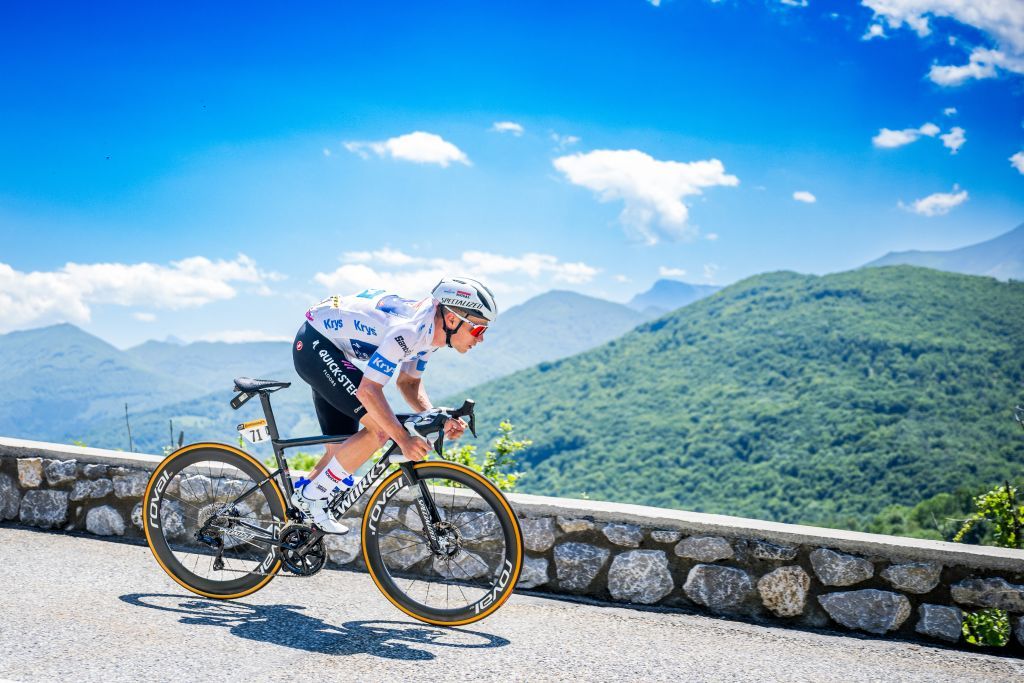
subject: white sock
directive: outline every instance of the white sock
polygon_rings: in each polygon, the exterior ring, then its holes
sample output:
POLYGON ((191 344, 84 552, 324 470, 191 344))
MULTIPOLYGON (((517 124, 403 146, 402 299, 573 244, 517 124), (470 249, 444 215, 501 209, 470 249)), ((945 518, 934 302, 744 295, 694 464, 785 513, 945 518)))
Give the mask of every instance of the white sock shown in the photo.
POLYGON ((334 494, 346 490, 354 484, 354 477, 342 467, 336 459, 332 458, 326 467, 314 478, 305 485, 301 491, 304 498, 314 500, 331 498, 334 494))

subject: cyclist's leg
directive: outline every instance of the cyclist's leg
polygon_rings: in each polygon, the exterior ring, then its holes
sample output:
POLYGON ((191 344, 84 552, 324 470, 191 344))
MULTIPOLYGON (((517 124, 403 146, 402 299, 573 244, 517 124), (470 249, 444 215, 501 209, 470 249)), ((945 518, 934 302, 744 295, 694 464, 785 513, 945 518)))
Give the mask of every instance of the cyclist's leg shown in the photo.
POLYGON ((326 453, 309 475, 310 479, 314 478, 328 465, 335 459, 348 472, 355 472, 377 450, 386 443, 388 437, 369 416, 364 415, 360 422, 363 427, 356 434, 340 444, 327 444, 326 453))

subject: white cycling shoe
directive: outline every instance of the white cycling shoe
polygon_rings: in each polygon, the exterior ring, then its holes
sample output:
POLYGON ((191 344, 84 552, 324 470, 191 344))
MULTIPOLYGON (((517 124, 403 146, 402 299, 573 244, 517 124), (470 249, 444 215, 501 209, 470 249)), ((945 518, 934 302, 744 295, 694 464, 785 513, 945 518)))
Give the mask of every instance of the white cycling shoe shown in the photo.
POLYGON ((300 490, 296 489, 291 497, 291 503, 300 510, 309 522, 328 534, 343 534, 348 533, 349 527, 339 522, 329 508, 327 499, 310 499, 305 497, 300 490))

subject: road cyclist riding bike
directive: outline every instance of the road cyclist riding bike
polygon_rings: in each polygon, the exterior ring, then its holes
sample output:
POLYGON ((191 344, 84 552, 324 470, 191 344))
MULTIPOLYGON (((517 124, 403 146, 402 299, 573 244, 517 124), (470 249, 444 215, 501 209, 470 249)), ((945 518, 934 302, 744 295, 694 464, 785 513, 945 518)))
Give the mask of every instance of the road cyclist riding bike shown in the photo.
POLYGON ((252 442, 271 441, 278 467, 273 473, 245 451, 223 444, 201 443, 183 447, 168 456, 154 471, 143 498, 143 524, 148 543, 161 567, 183 587, 210 598, 238 598, 264 587, 282 567, 295 576, 309 576, 321 570, 327 559, 326 535, 347 533, 338 518, 368 495, 358 537, 343 544, 354 557, 357 543, 373 581, 393 604, 411 616, 431 624, 456 625, 470 623, 491 614, 510 596, 522 568, 522 531, 508 502, 490 480, 463 466, 442 460, 423 461, 431 449, 442 455, 444 438, 458 438, 467 427, 476 435, 473 401, 466 401, 459 409, 433 407, 419 380, 431 355, 444 345, 464 353, 480 342, 497 311, 491 291, 471 278, 446 278, 422 301, 407 300, 383 290, 370 289, 348 297, 331 297, 309 309, 292 348, 297 372, 312 388, 315 409, 325 436, 281 439, 273 415, 269 394, 290 385, 285 382, 236 378, 234 408, 259 395, 266 419, 239 424, 239 431, 252 442), (284 450, 325 444, 328 452, 313 471, 293 485, 284 450), (397 388, 417 413, 394 414, 383 397, 383 387, 398 370, 397 388), (358 481, 355 470, 382 446, 383 454, 358 481), (365 359, 365 371, 354 365, 365 359))

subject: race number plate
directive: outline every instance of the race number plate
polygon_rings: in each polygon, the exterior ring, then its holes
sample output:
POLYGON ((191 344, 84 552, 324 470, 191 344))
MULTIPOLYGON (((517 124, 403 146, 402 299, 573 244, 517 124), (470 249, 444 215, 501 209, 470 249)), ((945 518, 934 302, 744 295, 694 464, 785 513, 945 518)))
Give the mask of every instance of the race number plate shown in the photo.
POLYGON ((237 431, 248 441, 255 444, 269 439, 269 428, 266 419, 260 419, 237 425, 237 431))

